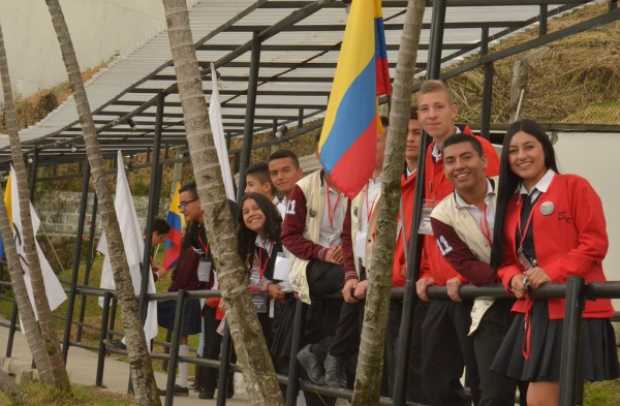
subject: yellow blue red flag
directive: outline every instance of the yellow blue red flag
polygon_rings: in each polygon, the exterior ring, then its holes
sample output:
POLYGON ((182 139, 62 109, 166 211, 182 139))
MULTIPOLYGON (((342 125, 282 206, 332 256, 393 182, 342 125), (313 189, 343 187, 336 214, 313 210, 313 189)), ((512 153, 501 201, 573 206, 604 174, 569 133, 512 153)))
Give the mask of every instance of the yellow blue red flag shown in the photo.
POLYGON ((320 162, 337 188, 351 198, 358 194, 370 178, 375 167, 376 146, 377 134, 380 121, 378 117, 376 99, 378 95, 391 93, 381 6, 381 0, 353 0, 349 14, 330 96, 319 143, 320 162))
POLYGON ((181 252, 181 246, 185 221, 184 215, 179 207, 180 201, 180 183, 176 182, 175 187, 175 191, 172 195, 166 220, 170 226, 168 237, 165 242, 165 247, 163 263, 165 269, 169 269, 175 266, 181 252))

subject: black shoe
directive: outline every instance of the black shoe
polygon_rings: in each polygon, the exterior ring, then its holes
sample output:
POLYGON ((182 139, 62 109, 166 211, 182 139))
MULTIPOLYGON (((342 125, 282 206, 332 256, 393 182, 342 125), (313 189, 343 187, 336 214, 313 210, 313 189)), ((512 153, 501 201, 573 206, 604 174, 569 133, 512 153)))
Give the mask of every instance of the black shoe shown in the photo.
POLYGON ((344 362, 343 358, 336 357, 330 354, 328 354, 325 359, 324 363, 325 377, 325 385, 330 387, 343 388, 347 388, 347 380, 344 362))
POLYGON ((306 374, 311 382, 315 384, 322 385, 324 381, 324 370, 317 356, 310 349, 310 345, 307 345, 298 352, 296 357, 301 366, 305 370, 306 374))
POLYGON ((213 399, 214 397, 215 391, 213 390, 201 390, 198 395, 199 399, 213 399))
MULTIPOLYGON (((189 396, 189 388, 187 387, 183 387, 179 385, 175 384, 173 392, 175 396, 189 396)), ((166 389, 158 389, 159 396, 166 396, 166 392, 167 393, 166 389)))

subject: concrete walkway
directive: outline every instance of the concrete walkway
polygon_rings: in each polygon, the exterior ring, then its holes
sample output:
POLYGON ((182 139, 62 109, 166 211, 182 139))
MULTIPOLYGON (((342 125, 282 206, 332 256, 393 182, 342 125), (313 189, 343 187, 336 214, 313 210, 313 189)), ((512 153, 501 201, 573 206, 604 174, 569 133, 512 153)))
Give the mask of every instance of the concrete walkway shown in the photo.
MULTIPOLYGON (((97 353, 79 348, 70 347, 67 366, 71 382, 83 385, 92 386, 95 382, 97 353)), ((106 389, 112 392, 125 394, 127 390, 129 371, 127 363, 117 360, 112 357, 106 357, 103 382, 106 389)), ((10 362, 14 367, 28 368, 32 360, 30 352, 25 339, 21 333, 16 332, 12 357, 10 362)), ((174 406, 192 406, 196 405, 207 406, 216 404, 215 400, 200 400, 196 392, 190 391, 190 397, 178 397, 174 399, 174 406)), ((8 328, 0 327, 0 355, 5 353, 8 336, 8 328)), ((234 406, 246 405, 250 403, 240 395, 227 401, 227 405, 234 406)), ((156 379, 160 388, 165 388, 166 374, 156 371, 156 379)))

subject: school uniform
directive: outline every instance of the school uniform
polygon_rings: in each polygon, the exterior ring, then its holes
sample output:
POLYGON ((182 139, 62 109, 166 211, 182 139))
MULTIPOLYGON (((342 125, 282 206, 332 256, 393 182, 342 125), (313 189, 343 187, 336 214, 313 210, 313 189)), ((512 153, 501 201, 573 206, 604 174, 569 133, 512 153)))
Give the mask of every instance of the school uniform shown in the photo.
MULTIPOLYGON (((496 273, 489 264, 490 260, 496 202, 496 190, 497 178, 486 180, 487 189, 483 208, 466 203, 456 191, 442 200, 432 211, 431 222, 435 238, 444 257, 460 275, 464 283, 470 282, 478 286, 498 282, 496 273)), ((474 354, 480 380, 478 406, 501 406, 514 404, 516 382, 492 371, 490 367, 508 329, 511 319, 510 309, 512 301, 481 297, 475 299, 470 316, 471 320, 468 335, 473 341, 474 354)))
MULTIPOLYGON (((456 303, 448 300, 434 300, 429 302, 426 314, 422 326, 422 365, 424 384, 431 405, 466 405, 469 401, 464 399, 460 379, 464 366, 467 367, 466 385, 474 388, 478 386, 478 376, 472 343, 467 334, 470 323, 471 302, 456 303)), ((453 185, 445 176, 442 153, 434 142, 427 149, 425 155, 425 168, 423 221, 419 233, 425 233, 420 278, 431 277, 435 285, 444 286, 449 279, 460 277, 441 253, 436 240, 432 233, 432 227, 430 221, 430 212, 440 201, 453 192, 453 185)), ((486 176, 496 176, 499 171, 499 160, 491 143, 483 137, 475 136, 468 127, 458 128, 454 131, 475 137, 480 142, 487 160, 486 176)))
MULTIPOLYGON (((585 179, 575 175, 559 174, 549 170, 529 193, 523 185, 519 188, 508 204, 504 228, 504 261, 498 272, 506 289, 510 289, 510 282, 513 277, 525 271, 528 263, 535 264, 544 270, 553 283, 565 283, 570 276, 582 277, 586 283, 606 281, 601 264, 609 247, 601 199, 585 179)), ((493 364, 493 370, 526 381, 559 381, 560 359, 565 299, 534 300, 526 297, 516 301, 512 309, 516 316, 493 364)), ((619 376, 618 360, 615 343, 615 336, 609 320, 614 311, 610 299, 601 298, 584 301, 581 344, 582 354, 581 372, 585 380, 594 381, 612 379, 619 376)))

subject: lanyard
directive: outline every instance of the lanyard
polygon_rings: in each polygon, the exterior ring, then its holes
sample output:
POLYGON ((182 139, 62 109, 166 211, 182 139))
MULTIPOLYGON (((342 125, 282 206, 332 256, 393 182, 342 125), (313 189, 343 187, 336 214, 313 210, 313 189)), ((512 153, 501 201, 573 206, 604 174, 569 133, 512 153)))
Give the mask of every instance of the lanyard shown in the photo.
POLYGON ((367 210, 367 224, 369 224, 371 220, 377 200, 378 200, 378 194, 376 194, 372 202, 372 205, 369 199, 369 197, 370 185, 372 181, 369 181, 368 187, 366 188, 365 199, 366 206, 367 210))
POLYGON ((488 219, 487 214, 488 216, 488 207, 485 203, 482 212, 482 217, 480 223, 480 228, 481 232, 489 244, 490 245, 492 245, 492 236, 488 219))
POLYGON ((274 245, 270 244, 270 246, 264 248, 256 247, 255 251, 256 253, 255 258, 255 262, 258 261, 257 265, 259 273, 259 280, 263 280, 267 269, 269 264, 269 259, 272 253, 274 245))
POLYGON ((341 197, 340 193, 337 194, 337 197, 334 205, 332 207, 330 196, 330 191, 328 186, 326 189, 326 199, 328 211, 328 217, 329 223, 332 229, 334 228, 334 221, 335 213, 338 207, 341 197))

